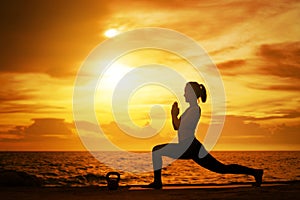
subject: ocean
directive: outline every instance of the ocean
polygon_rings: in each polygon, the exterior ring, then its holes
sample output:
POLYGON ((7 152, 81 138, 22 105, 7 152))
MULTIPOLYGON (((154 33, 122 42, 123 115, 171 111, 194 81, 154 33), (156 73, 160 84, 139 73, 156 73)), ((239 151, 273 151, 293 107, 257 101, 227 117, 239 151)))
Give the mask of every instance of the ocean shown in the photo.
MULTIPOLYGON (((129 158, 123 157, 121 152, 99 152, 101 156, 97 159, 88 152, 0 152, 0 170, 10 170, 27 173, 36 177, 41 181, 43 186, 53 186, 57 187, 64 186, 76 187, 93 186, 103 186, 107 184, 105 176, 109 171, 118 171, 121 175, 120 185, 143 184, 149 184, 153 179, 153 174, 151 171, 151 156, 137 153, 129 158), (135 168, 139 168, 144 164, 145 166, 142 171, 134 171, 135 168), (116 165, 119 169, 112 168, 116 165), (120 169, 126 169, 121 171, 120 169)), ((226 164, 239 164, 251 167, 264 169, 264 174, 263 181, 271 182, 286 181, 296 181, 300 180, 300 151, 217 151, 210 153, 217 159, 226 164)), ((253 177, 245 175, 219 174, 209 171, 199 166, 191 160, 175 160, 171 163, 169 159, 169 165, 164 167, 162 171, 162 179, 164 184, 224 184, 250 182, 254 181, 253 177)))

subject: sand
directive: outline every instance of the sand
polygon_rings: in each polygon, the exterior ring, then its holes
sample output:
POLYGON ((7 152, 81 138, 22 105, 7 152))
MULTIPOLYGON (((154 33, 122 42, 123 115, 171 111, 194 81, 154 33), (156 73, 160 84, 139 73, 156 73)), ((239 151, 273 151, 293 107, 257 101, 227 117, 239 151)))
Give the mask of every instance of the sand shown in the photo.
POLYGON ((115 191, 110 191, 104 187, 83 187, 79 188, 73 187, 64 188, 62 187, 58 188, 42 187, 0 187, 0 196, 2 200, 57 200, 61 199, 68 200, 81 200, 85 199, 90 200, 116 200, 120 199, 125 200, 136 200, 140 199, 145 200, 153 199, 162 200, 168 200, 208 199, 252 199, 258 200, 259 199, 273 200, 282 199, 298 199, 300 195, 300 182, 290 184, 265 186, 258 188, 250 187, 217 188, 219 187, 206 188, 172 189, 154 190, 130 190, 124 186, 115 191))

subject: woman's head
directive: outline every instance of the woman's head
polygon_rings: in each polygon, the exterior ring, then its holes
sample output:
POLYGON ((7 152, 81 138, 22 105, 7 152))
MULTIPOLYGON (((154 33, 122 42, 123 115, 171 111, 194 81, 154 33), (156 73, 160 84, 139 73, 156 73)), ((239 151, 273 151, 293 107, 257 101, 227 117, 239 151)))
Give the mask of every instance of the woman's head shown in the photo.
POLYGON ((185 89, 185 93, 184 95, 186 99, 187 102, 189 102, 195 101, 199 98, 201 98, 201 100, 204 104, 206 102, 207 96, 206 90, 203 84, 199 84, 196 82, 188 82, 186 85, 185 89))

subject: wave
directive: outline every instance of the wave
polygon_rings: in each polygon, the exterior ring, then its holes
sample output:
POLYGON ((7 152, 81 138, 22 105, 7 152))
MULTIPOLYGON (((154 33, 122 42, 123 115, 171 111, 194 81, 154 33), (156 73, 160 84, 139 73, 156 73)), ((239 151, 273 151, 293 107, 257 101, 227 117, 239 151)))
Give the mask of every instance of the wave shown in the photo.
POLYGON ((0 186, 10 187, 21 186, 32 186, 36 187, 45 186, 90 186, 101 185, 106 184, 106 180, 105 176, 90 173, 83 175, 79 175, 72 177, 65 178, 59 177, 58 178, 56 173, 51 173, 43 174, 48 176, 47 178, 43 177, 43 178, 32 175, 25 172, 13 170, 0 170, 0 186))

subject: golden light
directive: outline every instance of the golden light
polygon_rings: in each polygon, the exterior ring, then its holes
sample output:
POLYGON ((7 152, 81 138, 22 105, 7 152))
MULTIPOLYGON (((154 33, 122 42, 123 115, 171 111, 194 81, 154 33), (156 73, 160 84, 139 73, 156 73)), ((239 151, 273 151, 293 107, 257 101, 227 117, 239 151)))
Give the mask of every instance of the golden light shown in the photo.
MULTIPOLYGON (((132 70, 132 68, 122 63, 117 62, 115 63, 114 63, 106 70, 101 79, 101 81, 98 89, 102 90, 103 89, 107 91, 113 92, 114 90, 114 89, 118 83, 128 72, 132 70)), ((95 70, 97 70, 96 67, 95 70)))
POLYGON ((115 29, 110 29, 106 31, 105 31, 104 35, 109 38, 111 38, 119 34, 119 31, 115 29))

